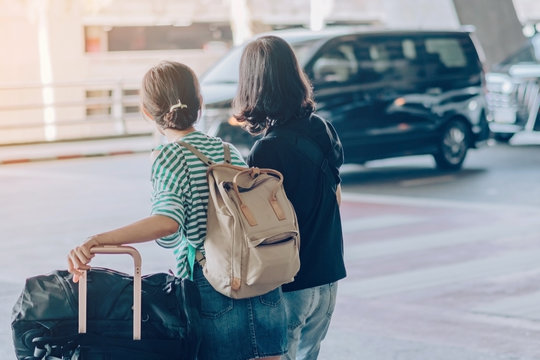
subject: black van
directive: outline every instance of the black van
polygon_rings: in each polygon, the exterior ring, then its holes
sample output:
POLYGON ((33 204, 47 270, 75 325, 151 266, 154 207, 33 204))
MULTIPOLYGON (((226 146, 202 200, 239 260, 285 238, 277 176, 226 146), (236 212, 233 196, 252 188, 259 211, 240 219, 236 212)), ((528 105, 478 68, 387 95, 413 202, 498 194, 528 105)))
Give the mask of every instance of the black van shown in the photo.
MULTIPOLYGON (((486 119, 485 82, 481 58, 469 31, 355 31, 339 29, 331 29, 320 32, 301 30, 278 31, 271 33, 285 39, 290 43, 306 73, 313 84, 318 113, 333 123, 343 142, 346 163, 364 163, 371 160, 408 155, 432 154, 438 167, 444 169, 460 169, 468 150, 490 136, 486 119)), ((201 124, 203 129, 232 143, 244 152, 248 152, 255 139, 243 130, 232 116, 231 101, 235 94, 242 46, 232 50, 202 77, 201 85, 205 104, 201 124)))

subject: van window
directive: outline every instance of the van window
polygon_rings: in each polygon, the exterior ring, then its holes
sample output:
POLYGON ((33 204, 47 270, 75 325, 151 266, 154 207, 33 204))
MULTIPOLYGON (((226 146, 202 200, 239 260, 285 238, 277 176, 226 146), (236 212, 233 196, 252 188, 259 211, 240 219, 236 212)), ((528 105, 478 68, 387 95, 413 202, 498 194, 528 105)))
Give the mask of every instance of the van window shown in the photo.
POLYGON ((359 80, 364 82, 377 81, 394 81, 409 80, 416 77, 420 67, 420 63, 417 56, 418 52, 417 42, 412 38, 404 38, 396 36, 394 37, 380 37, 366 38, 356 44, 356 51, 359 69, 359 80))
MULTIPOLYGON (((235 84, 238 82, 239 74, 239 65, 244 46, 238 46, 230 51, 224 58, 202 76, 202 82, 206 84, 235 84)), ((314 41, 314 40, 291 43, 291 45, 300 64, 304 63, 314 41)))
POLYGON ((463 68, 467 65, 467 61, 464 52, 457 39, 427 39, 425 44, 427 53, 434 56, 431 58, 436 59, 438 56, 438 60, 442 63, 442 65, 448 68, 452 68, 459 67, 463 68))
POLYGON ((410 60, 415 60, 417 59, 417 55, 416 48, 414 41, 411 39, 406 39, 402 41, 402 49, 404 57, 410 60))
POLYGON ((480 66, 474 46, 469 37, 434 37, 427 37, 424 44, 425 48, 425 55, 426 71, 428 75, 441 75, 453 73, 458 73, 463 75, 479 73, 480 66))
POLYGON ((353 45, 350 43, 338 43, 324 50, 318 58, 313 62, 312 71, 313 81, 320 83, 347 83, 352 81, 356 78, 358 66, 354 51, 353 45))

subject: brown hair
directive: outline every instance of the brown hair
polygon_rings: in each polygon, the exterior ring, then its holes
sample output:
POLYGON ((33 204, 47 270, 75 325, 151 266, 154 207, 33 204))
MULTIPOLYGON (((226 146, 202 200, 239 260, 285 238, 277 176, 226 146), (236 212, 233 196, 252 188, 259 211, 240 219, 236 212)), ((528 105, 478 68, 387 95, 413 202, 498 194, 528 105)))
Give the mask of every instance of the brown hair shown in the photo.
POLYGON ((315 108, 311 85, 301 68, 291 47, 285 40, 275 36, 264 36, 253 41, 246 46, 242 55, 240 65, 239 86, 233 104, 236 110, 235 118, 240 122, 246 122, 246 127, 250 133, 255 134, 261 133, 272 126, 282 124, 292 120, 311 115, 315 108))
POLYGON ((202 102, 199 87, 199 83, 195 74, 192 69, 185 65, 177 62, 167 61, 163 61, 150 69, 143 77, 141 91, 141 101, 144 108, 157 124, 164 129, 169 128, 183 130, 190 127, 197 121, 202 102))

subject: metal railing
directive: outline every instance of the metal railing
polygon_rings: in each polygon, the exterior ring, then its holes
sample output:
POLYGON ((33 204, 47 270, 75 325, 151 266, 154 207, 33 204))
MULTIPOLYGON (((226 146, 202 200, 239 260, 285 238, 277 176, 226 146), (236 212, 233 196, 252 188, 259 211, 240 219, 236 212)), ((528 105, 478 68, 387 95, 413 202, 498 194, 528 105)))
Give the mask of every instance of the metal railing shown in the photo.
POLYGON ((0 84, 0 144, 9 144, 84 139, 138 135, 149 135, 152 131, 152 127, 141 115, 139 109, 139 82, 122 80, 84 82, 58 83, 48 85, 36 84, 25 84, 10 86, 0 84))

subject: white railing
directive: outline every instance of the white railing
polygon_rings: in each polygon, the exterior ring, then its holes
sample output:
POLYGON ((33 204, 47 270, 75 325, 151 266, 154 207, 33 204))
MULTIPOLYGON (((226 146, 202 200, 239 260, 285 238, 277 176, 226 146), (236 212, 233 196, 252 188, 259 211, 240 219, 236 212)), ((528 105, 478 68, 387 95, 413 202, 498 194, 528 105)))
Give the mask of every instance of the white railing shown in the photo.
POLYGON ((105 81, 61 83, 47 85, 35 84, 5 85, 0 84, 0 144, 11 144, 49 141, 70 140, 150 134, 152 129, 149 123, 141 117, 139 107, 138 82, 133 81, 117 80, 105 81))

